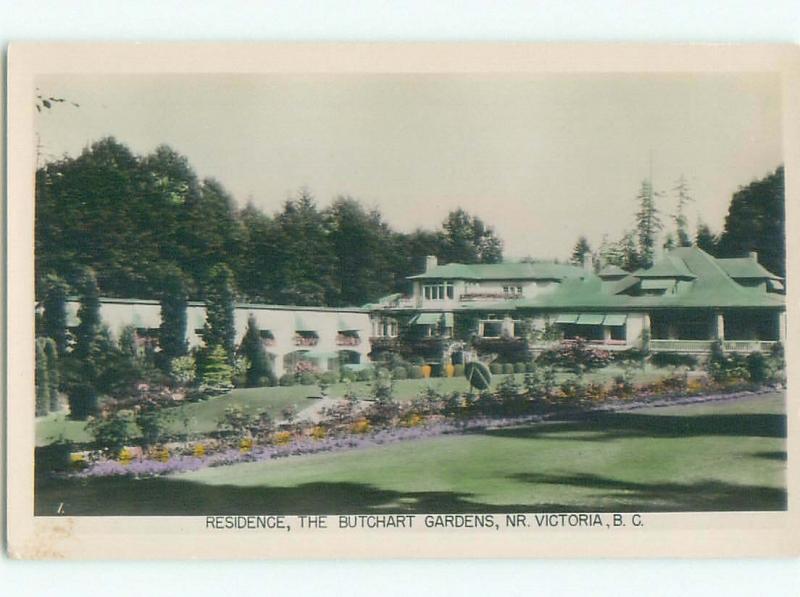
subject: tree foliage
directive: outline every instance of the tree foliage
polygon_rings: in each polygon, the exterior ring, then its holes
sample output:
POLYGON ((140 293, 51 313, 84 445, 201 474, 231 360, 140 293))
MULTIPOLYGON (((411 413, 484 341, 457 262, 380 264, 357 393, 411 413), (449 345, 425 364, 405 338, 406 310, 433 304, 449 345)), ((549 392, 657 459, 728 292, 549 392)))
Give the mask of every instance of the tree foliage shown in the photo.
POLYGON ((233 365, 235 333, 234 306, 235 296, 233 274, 227 265, 216 265, 210 272, 205 294, 206 314, 206 321, 202 333, 205 344, 208 349, 221 348, 226 356, 227 363, 233 365))
POLYGON ((44 336, 54 340, 59 354, 65 354, 67 347, 67 323, 66 306, 68 287, 65 281, 54 273, 44 279, 45 288, 42 303, 43 310, 42 317, 42 332, 44 336))
POLYGON ((651 181, 647 179, 642 182, 640 190, 637 196, 638 210, 636 214, 636 231, 638 244, 637 249, 641 267, 649 267, 653 264, 658 234, 663 227, 660 218, 659 211, 656 206, 656 195, 651 181))
POLYGON ((274 385, 275 378, 268 361, 261 337, 260 330, 255 318, 251 315, 248 319, 247 329, 240 346, 239 351, 248 361, 248 365, 245 376, 245 385, 248 387, 258 387, 274 385))
POLYGON ((718 249, 720 256, 731 257, 741 257, 752 251, 757 251, 760 263, 769 270, 780 276, 785 276, 785 210, 784 187, 784 170, 782 166, 763 178, 739 189, 734 195, 730 204, 723 231, 719 238, 718 249))
POLYGON ((186 338, 188 297, 185 283, 183 279, 183 274, 176 266, 165 269, 160 299, 160 310, 161 322, 159 332, 159 345, 161 349, 160 355, 162 367, 166 370, 173 359, 185 355, 188 349, 186 338))

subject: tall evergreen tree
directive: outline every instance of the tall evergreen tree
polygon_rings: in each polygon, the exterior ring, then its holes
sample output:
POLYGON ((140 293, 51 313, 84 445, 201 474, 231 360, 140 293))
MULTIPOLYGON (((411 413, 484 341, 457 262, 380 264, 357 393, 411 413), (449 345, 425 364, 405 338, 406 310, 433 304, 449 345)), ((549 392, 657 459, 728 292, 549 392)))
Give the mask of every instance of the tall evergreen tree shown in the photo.
POLYGON ((59 357, 56 342, 51 338, 46 338, 43 345, 44 353, 47 363, 49 388, 49 411, 54 412, 60 410, 59 392, 61 383, 61 377, 59 357))
POLYGON ((159 345, 161 349, 161 368, 168 368, 172 359, 185 355, 188 347, 186 336, 188 296, 182 273, 178 268, 173 266, 164 271, 160 303, 161 322, 159 332, 159 345))
POLYGON ((235 291, 232 271, 227 265, 221 264, 213 267, 210 272, 205 294, 206 314, 206 320, 203 330, 203 339, 207 348, 212 350, 216 347, 221 347, 229 363, 233 365, 234 357, 235 325, 234 314, 235 291))
POLYGON ((247 329, 240 346, 239 352, 248 359, 249 363, 245 378, 247 387, 259 387, 271 385, 274 376, 270 367, 260 334, 260 329, 254 317, 249 315, 247 329))
POLYGON ((35 416, 40 417, 48 414, 50 405, 50 391, 51 387, 49 377, 49 371, 48 362, 44 347, 44 338, 39 337, 35 343, 35 416))
POLYGON ((586 255, 591 253, 591 248, 585 236, 580 236, 572 252, 570 259, 571 264, 581 266, 583 263, 586 255))
POLYGON ((662 229, 662 225, 656 203, 656 194, 653 189, 652 182, 647 178, 642 183, 637 199, 639 208, 636 214, 636 228, 638 244, 638 254, 642 267, 650 267, 653 263, 658 233, 662 229))
POLYGON ((93 353, 101 327, 100 304, 100 295, 96 276, 92 268, 86 268, 78 283, 79 299, 80 303, 77 314, 79 321, 75 334, 76 338, 75 355, 78 359, 88 359, 93 353))
POLYGON ((491 227, 486 225, 479 217, 471 215, 464 210, 460 208, 450 212, 443 222, 441 230, 442 242, 441 256, 445 262, 474 263, 496 263, 502 261, 502 243, 491 227))
POLYGON ((687 180, 684 175, 681 175, 673 189, 676 199, 676 210, 673 219, 676 229, 676 242, 677 246, 684 247, 691 246, 692 240, 688 228, 688 220, 686 212, 689 203, 695 201, 691 196, 687 180))
POLYGON ((717 236, 713 233, 708 225, 702 222, 700 222, 697 227, 694 244, 699 248, 708 253, 715 256, 717 255, 717 247, 718 241, 717 236))
POLYGON ((43 300, 42 329, 44 336, 54 339, 59 355, 65 355, 67 348, 67 323, 66 306, 68 287, 64 280, 56 275, 52 274, 45 277, 44 284, 45 288, 43 300))

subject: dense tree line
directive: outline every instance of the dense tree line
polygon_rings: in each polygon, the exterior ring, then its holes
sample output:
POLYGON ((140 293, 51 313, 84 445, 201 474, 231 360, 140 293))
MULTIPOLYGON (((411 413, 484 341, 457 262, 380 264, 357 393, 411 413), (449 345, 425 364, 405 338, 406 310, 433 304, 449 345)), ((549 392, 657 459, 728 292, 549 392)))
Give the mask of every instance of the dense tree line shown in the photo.
MULTIPOLYGON (((685 177, 681 176, 672 190, 671 198, 676 202, 669 216, 675 227, 666 230, 659 216, 660 212, 657 202, 664 203, 667 199, 666 194, 655 192, 649 181, 644 181, 636 200, 637 209, 634 226, 617 241, 604 240, 596 252, 602 263, 617 265, 628 271, 652 265, 657 243, 661 243, 665 249, 694 245, 717 257, 743 257, 753 250, 758 253, 759 262, 771 272, 785 277, 785 219, 784 170, 782 166, 762 178, 742 187, 732 196, 722 232, 716 235, 705 222, 698 222, 694 238, 690 237, 686 212, 687 205, 694 200, 685 177), (663 232, 663 238, 658 237, 663 232)), ((572 263, 578 263, 583 256, 592 251, 585 237, 580 236, 571 256, 572 263)))
POLYGON ((392 230, 377 209, 366 209, 353 197, 337 197, 328 208, 321 209, 309 191, 304 189, 285 201, 280 211, 268 215, 250 204, 240 209, 218 180, 199 179, 186 158, 165 145, 142 157, 112 138, 105 138, 88 147, 77 157, 47 163, 36 172, 36 254, 37 296, 41 300, 48 276, 55 274, 68 281, 70 293, 78 292, 77 283, 87 266, 95 270, 100 294, 108 296, 163 299, 165 292, 179 302, 182 294, 191 299, 203 299, 212 274, 222 265, 229 269, 240 299, 283 304, 342 306, 364 304, 386 294, 405 289, 405 278, 420 271, 426 254, 437 254, 442 262, 496 262, 502 260, 502 245, 490 226, 460 209, 452 212, 438 229, 402 233, 392 230))

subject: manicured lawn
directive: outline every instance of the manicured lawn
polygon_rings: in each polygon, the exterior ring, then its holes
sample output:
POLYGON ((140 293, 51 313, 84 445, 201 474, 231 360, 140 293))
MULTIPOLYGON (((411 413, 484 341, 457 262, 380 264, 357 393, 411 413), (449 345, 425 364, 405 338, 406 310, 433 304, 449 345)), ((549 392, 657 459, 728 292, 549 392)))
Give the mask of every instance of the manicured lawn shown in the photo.
POLYGON ((786 508, 784 395, 779 393, 719 403, 661 408, 598 415, 586 420, 551 423, 399 443, 367 449, 205 469, 196 472, 155 479, 131 480, 125 478, 64 481, 38 479, 36 496, 37 514, 51 514, 62 501, 67 513, 88 515, 141 514, 415 512, 537 511, 654 511, 773 510, 786 508))
MULTIPOLYGON (((225 395, 164 410, 168 416, 168 428, 176 433, 205 434, 216 429, 225 409, 231 406, 238 406, 251 413, 267 412, 275 419, 282 419, 281 410, 293 405, 299 412, 315 403, 315 397, 319 397, 319 387, 314 385, 244 389, 237 389, 225 395)), ((36 420, 36 446, 47 445, 61 438, 79 443, 91 441, 91 437, 86 431, 84 422, 67 420, 62 414, 52 414, 36 420)), ((395 381, 395 398, 399 401, 409 401, 418 396, 425 388, 430 387, 442 393, 448 393, 456 391, 466 392, 469 388, 467 381, 462 377, 395 381)), ((610 367, 585 375, 586 381, 600 381, 607 382, 623 372, 621 368, 610 367)), ((664 369, 648 368, 636 372, 636 383, 651 382, 670 373, 664 369)), ((370 384, 366 382, 354 382, 351 390, 359 397, 367 398, 370 394, 370 384)), ((340 383, 329 386, 328 395, 332 397, 343 397, 347 389, 346 384, 340 383)), ((500 383, 508 375, 493 375, 493 387, 500 383)), ((524 374, 518 374, 514 377, 521 384, 524 378, 524 374)), ((558 373, 558 380, 568 378, 568 373, 558 373)))

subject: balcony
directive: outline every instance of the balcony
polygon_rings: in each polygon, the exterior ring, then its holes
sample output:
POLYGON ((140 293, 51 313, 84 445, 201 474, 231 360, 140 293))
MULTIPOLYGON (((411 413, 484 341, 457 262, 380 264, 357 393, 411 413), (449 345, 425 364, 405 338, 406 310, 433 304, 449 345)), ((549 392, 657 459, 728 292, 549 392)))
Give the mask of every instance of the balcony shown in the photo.
MULTIPOLYGON (((706 353, 710 352, 715 340, 690 340, 668 339, 650 339, 650 351, 693 353, 706 353)), ((751 340, 722 340, 722 349, 726 352, 739 352, 743 353, 758 352, 765 352, 771 350, 777 342, 773 341, 751 340)))

